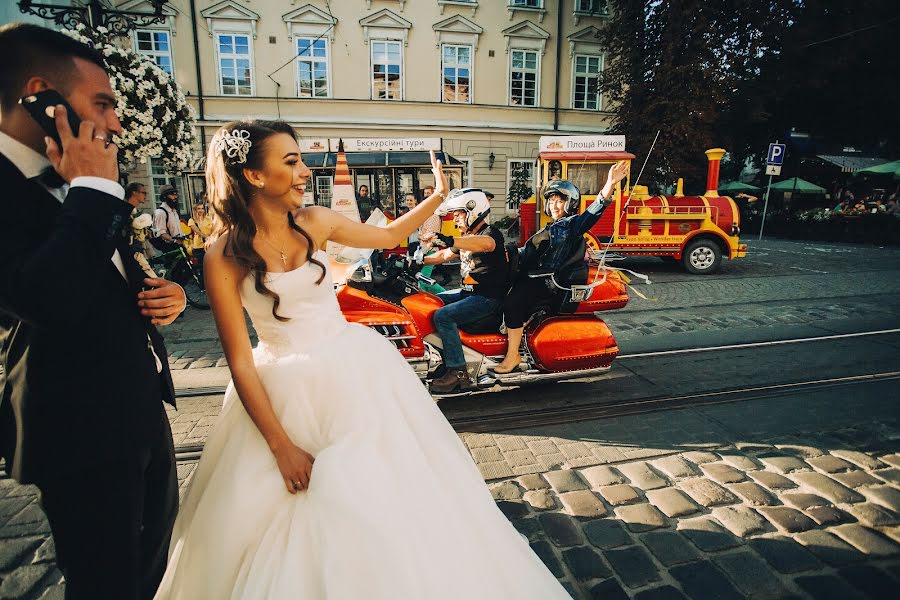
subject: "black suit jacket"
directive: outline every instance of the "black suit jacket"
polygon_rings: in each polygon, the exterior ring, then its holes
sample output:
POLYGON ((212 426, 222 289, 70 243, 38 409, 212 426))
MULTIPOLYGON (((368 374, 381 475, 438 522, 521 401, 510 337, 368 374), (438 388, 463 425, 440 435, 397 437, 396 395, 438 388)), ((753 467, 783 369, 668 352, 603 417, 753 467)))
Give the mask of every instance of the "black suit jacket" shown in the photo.
POLYGON ((107 462, 157 439, 162 425, 161 399, 174 405, 174 391, 162 337, 138 309, 137 298, 143 276, 121 233, 133 208, 122 200, 91 188, 71 188, 63 205, 36 182, 27 180, 9 160, 0 154, 0 359, 4 372, 0 379, 0 451, 7 461, 7 471, 19 481, 40 483, 55 474, 107 462), (126 282, 110 259, 118 247, 129 277, 126 282), (155 358, 149 348, 148 336, 163 365, 162 373, 157 373, 155 358))

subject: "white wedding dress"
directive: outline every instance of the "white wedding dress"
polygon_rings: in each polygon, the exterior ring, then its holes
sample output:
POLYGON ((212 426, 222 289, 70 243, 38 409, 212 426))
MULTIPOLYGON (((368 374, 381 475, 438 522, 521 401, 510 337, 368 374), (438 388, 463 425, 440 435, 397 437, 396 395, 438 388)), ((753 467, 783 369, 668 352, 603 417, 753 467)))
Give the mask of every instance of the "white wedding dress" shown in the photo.
MULTIPOLYGON (((295 443, 316 457, 308 491, 288 494, 272 454, 230 384, 220 415, 209 436, 175 524, 168 567, 156 598, 185 600, 262 599, 287 600, 436 599, 536 599, 569 598, 568 594, 498 509, 469 454, 410 367, 387 339, 366 327, 347 323, 340 312, 329 272, 318 286, 321 268, 308 263, 292 271, 267 275, 267 286, 281 296, 280 314, 291 319, 281 323, 272 317, 272 300, 255 291, 252 276, 243 281, 241 295, 261 342, 254 351, 257 369, 276 414, 295 443)), ((319 251, 316 258, 327 264, 326 253, 319 251)))

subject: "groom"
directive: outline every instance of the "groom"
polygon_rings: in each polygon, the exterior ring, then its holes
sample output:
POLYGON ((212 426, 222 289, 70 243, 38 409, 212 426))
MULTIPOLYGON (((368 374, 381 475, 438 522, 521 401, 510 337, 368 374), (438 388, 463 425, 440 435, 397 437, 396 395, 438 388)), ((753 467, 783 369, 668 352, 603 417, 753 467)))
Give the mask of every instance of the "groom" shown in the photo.
POLYGON ((31 25, 13 24, 0 27, 0 54, 5 62, 0 78, 0 358, 0 449, 10 475, 22 483, 36 483, 54 536, 58 565, 66 578, 66 599, 151 599, 163 574, 178 500, 173 443, 162 400, 174 405, 174 392, 163 341, 154 325, 170 324, 186 306, 182 288, 163 279, 144 279, 123 236, 131 210, 118 181, 117 148, 109 139, 122 127, 114 110, 116 102, 101 55, 59 32, 31 25), (80 131, 70 132, 63 110, 56 110, 56 122, 63 144, 58 148, 18 102, 19 98, 50 88, 58 90, 82 120, 80 131))

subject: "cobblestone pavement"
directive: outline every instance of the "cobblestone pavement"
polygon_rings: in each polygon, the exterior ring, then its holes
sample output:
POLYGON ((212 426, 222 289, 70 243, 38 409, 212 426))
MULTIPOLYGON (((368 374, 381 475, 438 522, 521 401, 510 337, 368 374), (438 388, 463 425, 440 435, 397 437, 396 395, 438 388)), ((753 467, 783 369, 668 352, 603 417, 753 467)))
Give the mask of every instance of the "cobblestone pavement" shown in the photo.
MULTIPOLYGON (((577 598, 885 598, 900 584, 900 419, 893 399, 884 393, 850 394, 839 392, 826 397, 798 395, 733 404, 697 407, 521 431, 489 434, 461 433, 502 511, 528 539, 537 554, 577 598)), ((0 479, 0 578, 0 598, 61 598, 60 574, 54 568, 52 541, 33 489, 0 479)), ((191 399, 187 412, 208 413, 217 397, 191 399)), ((201 441, 215 418, 208 416, 193 429, 193 440, 201 441)), ((180 464, 179 479, 183 490, 196 463, 180 464)))

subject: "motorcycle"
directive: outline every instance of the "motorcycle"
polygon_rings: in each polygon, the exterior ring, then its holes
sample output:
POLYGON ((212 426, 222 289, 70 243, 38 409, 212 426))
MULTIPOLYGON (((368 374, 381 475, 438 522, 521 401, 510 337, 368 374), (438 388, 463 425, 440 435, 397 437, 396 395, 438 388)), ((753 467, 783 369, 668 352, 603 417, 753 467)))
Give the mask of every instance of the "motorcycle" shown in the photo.
MULTIPOLYGON (((566 287, 558 284, 551 273, 535 275, 547 278, 557 289, 552 302, 536 307, 525 326, 522 344, 520 370, 500 375, 489 370, 502 361, 507 348, 507 337, 501 330, 502 314, 491 314, 459 331, 470 378, 476 383, 475 389, 435 397, 460 396, 491 388, 499 390, 510 387, 598 375, 608 371, 620 350, 609 328, 594 312, 622 308, 628 303, 626 282, 615 268, 590 263, 588 285, 566 287)), ((369 326, 392 342, 425 384, 443 373, 442 342, 433 325, 433 313, 444 305, 438 297, 419 290, 419 283, 434 284, 434 280, 421 274, 421 250, 413 257, 376 251, 371 251, 349 267, 347 281, 337 289, 337 297, 346 321, 369 326)), ((508 254, 512 257, 516 249, 510 248, 508 254)))

